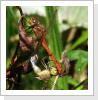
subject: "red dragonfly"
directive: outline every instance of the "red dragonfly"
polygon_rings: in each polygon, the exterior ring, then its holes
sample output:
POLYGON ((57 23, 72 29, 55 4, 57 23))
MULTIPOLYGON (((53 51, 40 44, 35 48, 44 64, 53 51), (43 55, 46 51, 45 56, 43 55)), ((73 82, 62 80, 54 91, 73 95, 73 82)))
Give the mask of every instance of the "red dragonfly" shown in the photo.
MULTIPOLYGON (((9 68, 6 74, 9 80, 11 76, 12 77, 15 77, 16 74, 24 73, 27 72, 25 73, 32 71, 29 63, 24 64, 20 65, 21 63, 25 62, 25 61, 30 59, 32 55, 33 56, 36 52, 36 46, 39 47, 39 43, 40 45, 41 43, 46 50, 54 63, 55 64, 58 71, 58 75, 61 76, 66 75, 66 74, 65 70, 63 73, 62 68, 62 67, 58 62, 48 47, 47 43, 45 37, 46 39, 46 35, 48 30, 46 32, 46 28, 45 30, 40 24, 39 26, 38 19, 34 17, 31 17, 29 22, 31 26, 28 28, 32 28, 32 30, 35 34, 36 38, 37 36, 37 41, 33 41, 35 40, 31 37, 27 37, 27 34, 22 24, 24 23, 22 23, 23 21, 23 17, 25 16, 21 16, 19 20, 19 25, 18 23, 19 27, 20 34, 19 37, 20 37, 19 42, 19 46, 20 46, 19 48, 17 47, 18 49, 17 48, 13 57, 10 66, 9 64, 9 68), (18 54, 17 52, 19 51, 17 50, 21 50, 18 54)), ((66 66, 66 59, 65 62, 63 64, 65 63, 66 66)))
MULTIPOLYGON (((31 26, 28 28, 32 28, 32 30, 35 34, 35 35, 37 38, 38 43, 41 42, 41 43, 46 50, 48 54, 51 58, 56 66, 58 70, 58 73, 61 77, 63 74, 62 67, 58 62, 55 57, 50 50, 48 46, 47 42, 45 38, 48 30, 46 32, 46 29, 42 27, 39 23, 38 19, 34 17, 31 17, 29 21, 29 22, 31 26)), ((22 16, 21 16, 20 20, 24 17, 22 16)))

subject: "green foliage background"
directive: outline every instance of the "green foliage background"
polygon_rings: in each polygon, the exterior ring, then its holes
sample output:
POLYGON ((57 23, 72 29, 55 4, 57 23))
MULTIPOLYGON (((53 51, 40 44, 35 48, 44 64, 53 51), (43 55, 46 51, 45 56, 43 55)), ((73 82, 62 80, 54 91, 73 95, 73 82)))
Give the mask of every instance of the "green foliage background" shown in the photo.
MULTIPOLYGON (((59 89, 66 90, 80 90, 87 89, 88 80, 88 56, 88 21, 87 23, 88 17, 88 8, 84 6, 78 7, 72 6, 68 7, 60 7, 58 8, 58 12, 59 16, 57 15, 56 14, 56 18, 51 25, 51 27, 53 27, 50 34, 51 36, 50 40, 48 40, 49 47, 55 56, 57 60, 60 60, 61 56, 61 54, 66 48, 67 52, 65 56, 69 57, 71 65, 69 75, 65 76, 66 77, 59 78, 56 84, 59 89)), ((20 15, 17 14, 18 10, 16 7, 14 7, 8 6, 10 7, 6 7, 6 66, 8 66, 10 62, 12 56, 16 48, 16 47, 18 40, 19 31, 18 30, 18 20, 20 16, 20 15)), ((38 89, 42 89, 43 85, 48 87, 54 81, 55 77, 54 75, 49 82, 45 85, 45 83, 44 81, 40 81, 33 77, 35 77, 36 76, 34 72, 24 75, 22 75, 22 82, 21 89, 26 90, 38 89)), ((55 9, 55 7, 44 7, 44 11, 46 12, 46 17, 37 13, 35 13, 25 14, 27 21, 30 17, 34 16, 38 17, 38 18, 40 22, 44 27, 49 25, 50 19, 55 9)), ((39 52, 40 56, 38 65, 42 68, 44 69, 42 65, 40 64, 40 60, 44 57, 48 55, 44 49, 43 47, 39 52)), ((25 10, 29 8, 27 6, 25 10)))

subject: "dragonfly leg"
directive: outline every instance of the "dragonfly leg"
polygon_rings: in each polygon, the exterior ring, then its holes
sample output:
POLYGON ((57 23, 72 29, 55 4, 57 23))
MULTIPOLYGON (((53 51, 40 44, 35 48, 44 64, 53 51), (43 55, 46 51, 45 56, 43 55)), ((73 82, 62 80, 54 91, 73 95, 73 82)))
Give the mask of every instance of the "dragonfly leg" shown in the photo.
POLYGON ((47 65, 44 60, 43 58, 41 61, 42 65, 46 68, 44 69, 48 69, 47 65))

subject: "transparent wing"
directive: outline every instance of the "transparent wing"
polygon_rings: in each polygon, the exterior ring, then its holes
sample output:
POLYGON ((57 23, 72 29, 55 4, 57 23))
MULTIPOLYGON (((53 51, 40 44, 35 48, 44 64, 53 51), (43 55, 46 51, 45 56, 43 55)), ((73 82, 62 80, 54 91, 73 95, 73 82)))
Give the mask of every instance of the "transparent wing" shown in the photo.
POLYGON ((47 17, 47 21, 48 27, 46 29, 46 36, 45 36, 47 39, 51 37, 50 32, 51 34, 51 30, 52 32, 57 19, 56 18, 58 13, 59 7, 60 6, 56 6, 53 10, 52 6, 51 8, 48 8, 47 6, 46 10, 48 10, 47 17), (51 16, 50 17, 50 15, 51 15, 51 16))
POLYGON ((53 82, 54 81, 49 80, 44 86, 44 90, 64 90, 62 89, 61 88, 57 86, 58 85, 53 82), (54 85, 54 89, 53 87, 54 85))
POLYGON ((54 89, 53 87, 54 83, 54 82, 50 80, 46 82, 46 81, 36 79, 38 78, 33 78, 32 81, 31 85, 27 87, 31 90, 62 90, 64 89, 62 89, 55 84, 54 89), (53 88, 53 89, 52 89, 52 88, 53 88))

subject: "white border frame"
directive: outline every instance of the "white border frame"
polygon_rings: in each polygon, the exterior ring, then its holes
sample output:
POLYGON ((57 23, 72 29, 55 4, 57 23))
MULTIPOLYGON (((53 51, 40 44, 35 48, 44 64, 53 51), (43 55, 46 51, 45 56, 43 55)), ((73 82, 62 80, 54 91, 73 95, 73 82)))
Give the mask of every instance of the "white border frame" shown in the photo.
POLYGON ((4 100, 4 96, 0 96, 0 100, 4 100))
POLYGON ((94 4, 98 4, 98 0, 94 0, 94 4))
POLYGON ((1 95, 93 95, 93 1, 1 1, 1 67, 2 65, 1 70, 1 95), (89 86, 88 90, 75 90, 77 91, 73 90, 52 90, 54 91, 48 90, 43 90, 45 91, 39 90, 6 90, 6 62, 5 64, 6 60, 6 6, 22 6, 20 5, 25 6, 88 6, 88 34, 89 32, 88 37, 88 45, 89 43, 88 50, 88 67, 89 65, 88 70, 88 88, 89 86))

